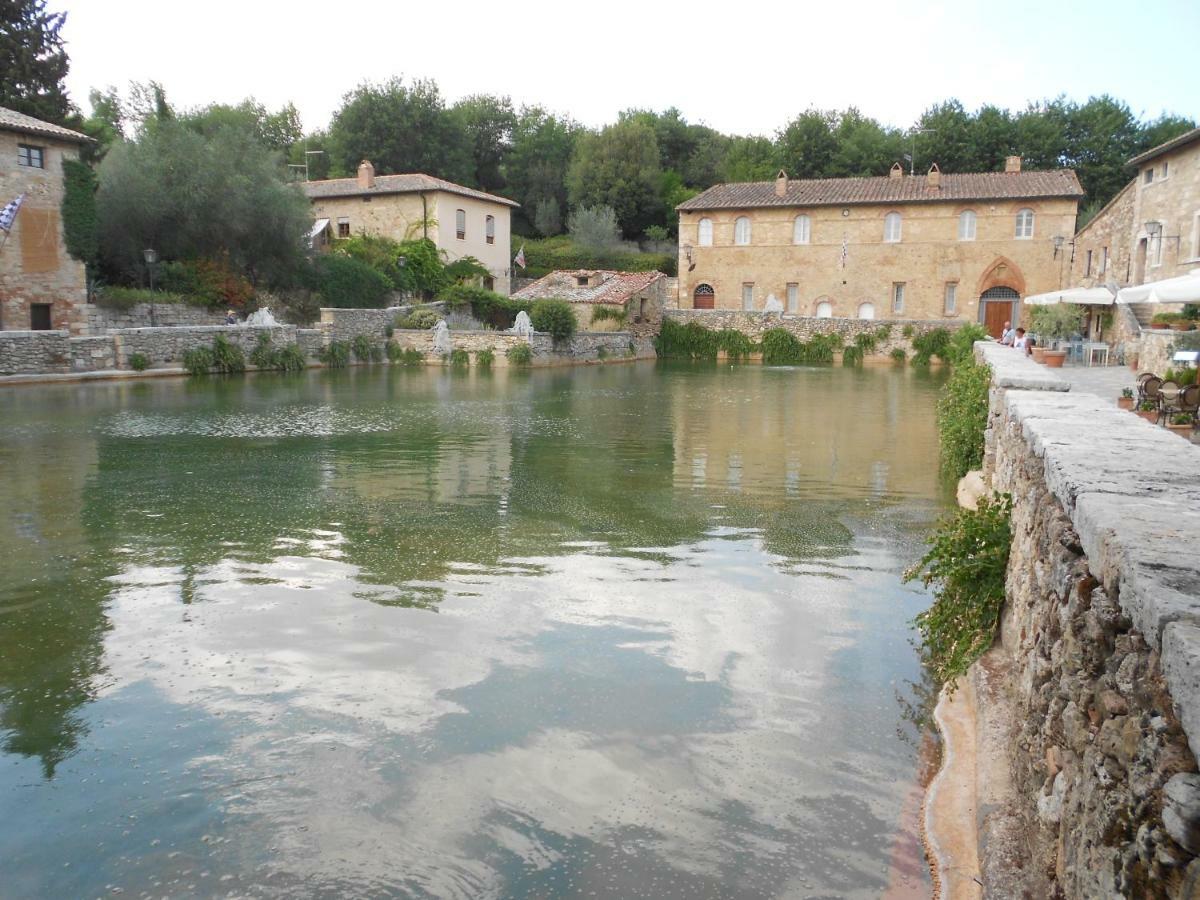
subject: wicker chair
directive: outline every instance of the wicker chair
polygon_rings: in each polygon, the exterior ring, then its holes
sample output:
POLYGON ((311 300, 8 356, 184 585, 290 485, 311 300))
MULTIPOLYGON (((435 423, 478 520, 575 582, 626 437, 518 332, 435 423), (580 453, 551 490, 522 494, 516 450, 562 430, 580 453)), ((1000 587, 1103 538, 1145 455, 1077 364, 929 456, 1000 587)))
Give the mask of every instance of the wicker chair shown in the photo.
POLYGON ((1137 386, 1138 402, 1140 403, 1148 400, 1157 404, 1159 399, 1159 395, 1160 389, 1163 383, 1162 379, 1151 374, 1146 377, 1139 376, 1137 386))
POLYGON ((1192 414, 1194 423, 1200 416, 1200 384, 1192 384, 1183 388, 1176 405, 1178 406, 1180 412, 1192 414))
POLYGON ((1158 405, 1158 424, 1169 422, 1171 416, 1181 411, 1180 404, 1183 394, 1183 388, 1177 383, 1173 381, 1162 381, 1158 387, 1157 401, 1158 405))

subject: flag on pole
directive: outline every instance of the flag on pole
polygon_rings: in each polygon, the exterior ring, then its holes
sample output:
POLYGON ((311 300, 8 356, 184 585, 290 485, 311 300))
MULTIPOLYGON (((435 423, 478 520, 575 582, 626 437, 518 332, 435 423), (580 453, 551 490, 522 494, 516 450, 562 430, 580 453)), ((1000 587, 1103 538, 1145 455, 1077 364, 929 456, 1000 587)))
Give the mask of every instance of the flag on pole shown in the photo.
POLYGON ((21 194, 11 201, 0 210, 0 230, 6 233, 10 232, 16 216, 24 200, 25 194, 21 194))
POLYGON ((514 261, 516 265, 523 269, 526 269, 526 260, 524 250, 524 246, 523 243, 517 254, 514 261))
POLYGON ((846 236, 844 233, 841 249, 840 264, 840 268, 845 269, 848 255, 848 241, 846 236))

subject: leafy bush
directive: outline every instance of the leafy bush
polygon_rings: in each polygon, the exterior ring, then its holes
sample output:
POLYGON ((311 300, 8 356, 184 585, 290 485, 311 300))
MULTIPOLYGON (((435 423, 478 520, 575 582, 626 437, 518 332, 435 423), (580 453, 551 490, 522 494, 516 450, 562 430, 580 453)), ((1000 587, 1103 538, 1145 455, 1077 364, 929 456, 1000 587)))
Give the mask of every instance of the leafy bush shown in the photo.
POLYGON ((359 362, 381 361, 383 357, 383 349, 379 344, 372 342, 366 334, 359 334, 354 337, 351 343, 351 349, 354 356, 359 362))
POLYGON ((967 323, 954 332, 949 341, 945 358, 951 364, 959 364, 969 359, 973 359, 973 346, 976 341, 988 339, 989 335, 985 327, 976 323, 967 323))
POLYGON ((529 277, 541 277, 555 270, 598 269, 639 272, 650 271, 661 271, 670 276, 675 276, 677 269, 677 256, 673 253, 642 253, 629 250, 594 250, 581 246, 564 234, 553 238, 527 239, 525 245, 527 268, 522 274, 529 277))
POLYGON ((893 330, 893 325, 890 323, 886 323, 876 328, 874 333, 877 342, 880 343, 886 342, 892 336, 893 330))
POLYGON ((1197 376, 1197 369, 1191 368, 1184 368, 1177 370, 1173 368, 1169 368, 1164 375, 1164 381, 1172 381, 1181 386, 1187 386, 1196 382, 1197 376))
POLYGON ((189 375, 195 376, 206 375, 213 367, 215 362, 212 349, 202 346, 186 350, 183 355, 183 366, 189 375))
POLYGON ((340 368, 348 366, 350 355, 350 344, 340 341, 333 341, 321 348, 318 353, 318 360, 330 368, 340 368))
POLYGON ((568 231, 572 239, 578 246, 594 251, 611 251, 622 247, 623 243, 615 210, 611 206, 579 207, 568 215, 568 231))
POLYGON ((592 307, 592 323, 607 321, 613 322, 617 328, 616 330, 621 330, 625 326, 627 319, 627 310, 623 307, 599 304, 592 307))
POLYGON ((1085 311, 1078 305, 1066 303, 1057 303, 1034 307, 1030 314, 1030 330, 1037 334, 1040 343, 1050 339, 1064 339, 1080 332, 1085 311))
POLYGON ((862 355, 873 353, 876 349, 878 340, 877 335, 873 332, 863 332, 856 335, 854 341, 855 349, 859 350, 860 363, 862 355))
POLYGON ((913 364, 921 366, 929 365, 933 356, 937 356, 944 361, 948 359, 950 354, 951 334, 948 329, 939 327, 913 338, 911 342, 914 351, 913 364))
POLYGON ((945 472, 959 479, 970 470, 979 468, 982 464, 984 439, 988 410, 988 392, 990 384, 990 369, 969 358, 954 367, 950 377, 943 389, 937 405, 937 419, 941 442, 941 461, 945 472))
POLYGON ((835 352, 842 348, 842 340, 838 334, 816 335, 806 343, 800 341, 793 335, 781 327, 764 331, 760 344, 763 357, 763 363, 769 365, 800 365, 832 362, 835 352))
POLYGON ((536 331, 550 333, 555 343, 568 340, 575 334, 577 323, 574 311, 569 303, 562 300, 547 299, 534 301, 530 313, 531 322, 536 331))
POLYGON ((526 366, 531 364, 533 355, 531 347, 526 343, 522 343, 511 346, 506 352, 506 356, 510 363, 519 366, 526 366))
POLYGON ((136 352, 129 356, 128 363, 131 369, 135 371, 145 371, 149 366, 150 362, 148 358, 144 353, 136 352))
POLYGON ((270 334, 266 333, 259 333, 255 347, 250 353, 250 362, 257 367, 263 369, 273 368, 275 352, 270 334))
POLYGON ((68 252, 72 257, 92 267, 97 260, 99 244, 95 196, 98 183, 95 171, 86 162, 70 159, 63 159, 63 195, 61 209, 64 243, 68 252))
POLYGON ((381 308, 393 286, 388 278, 366 263, 354 257, 335 252, 319 257, 314 264, 316 280, 316 286, 326 306, 341 308, 381 308))
POLYGON ((896 347, 891 351, 890 356, 893 361, 900 363, 904 363, 906 359, 906 353, 904 349, 899 347, 896 347))
POLYGON ((608 355, 608 351, 606 347, 602 346, 597 349, 596 354, 596 359, 601 360, 607 359, 608 355))
POLYGON ((185 296, 190 304, 212 308, 245 308, 255 297, 253 285, 245 278, 234 272, 222 262, 207 260, 165 262, 159 266, 158 275, 160 285, 164 290, 185 296))
POLYGON ((1151 319, 1151 323, 1155 325, 1171 325, 1183 321, 1183 316, 1179 313, 1171 312, 1155 313, 1151 319))
POLYGON ((919 562, 905 573, 905 581, 920 579, 925 586, 934 586, 934 600, 930 607, 916 617, 915 623, 921 635, 923 655, 938 682, 947 683, 963 673, 993 642, 1005 596, 1005 581, 1011 542, 1011 496, 995 495, 980 500, 976 510, 961 510, 940 524, 932 536, 929 549, 919 562))
POLYGON ((273 346, 270 335, 266 333, 259 334, 257 345, 250 355, 250 361, 258 368, 264 370, 276 370, 288 372, 301 371, 306 368, 307 362, 299 345, 293 342, 280 347, 273 346))
POLYGON ((388 342, 386 346, 386 351, 387 357, 392 363, 407 366, 412 366, 424 364, 424 355, 418 350, 410 348, 402 349, 396 342, 388 342))
POLYGON ((732 360, 743 359, 758 348, 755 343, 743 333, 734 329, 711 330, 696 322, 681 325, 670 319, 664 319, 659 335, 654 340, 656 352, 662 358, 684 358, 696 360, 711 359, 715 360, 719 351, 724 351, 732 360))
POLYGON ((168 304, 183 304, 189 302, 189 298, 178 294, 157 291, 153 292, 145 289, 110 286, 105 286, 96 293, 96 305, 109 309, 121 311, 126 311, 137 305, 149 303, 168 304))
POLYGON ((1183 306, 1181 313, 1182 318, 1189 321, 1200 320, 1200 304, 1192 303, 1188 303, 1183 306))
POLYGON ((846 346, 843 351, 842 361, 844 366, 858 366, 862 364, 864 356, 864 352, 861 346, 856 343, 855 345, 846 346))
POLYGON ((902 336, 906 338, 912 338, 915 332, 914 326, 911 324, 905 324, 902 329, 902 336))
POLYGON ((218 335, 214 340, 212 349, 213 359, 212 368, 221 373, 228 374, 244 373, 246 366, 245 356, 240 346, 230 343, 223 335, 218 335))
POLYGON ((437 301, 444 301, 455 307, 470 306, 471 314, 479 321, 498 329, 507 329, 512 327, 518 312, 531 310, 531 301, 516 300, 478 286, 466 284, 456 284, 440 291, 437 296, 437 301))
POLYGON ((475 353, 477 367, 482 368, 491 368, 494 362, 495 356, 493 349, 484 349, 475 353))
POLYGON ((440 311, 427 307, 420 307, 407 314, 398 314, 395 318, 393 323, 395 328, 411 330, 427 330, 433 327, 442 317, 440 311))
POLYGON ((448 360, 448 364, 452 367, 460 368, 469 366, 469 352, 463 349, 453 349, 449 355, 448 360))
POLYGON ((1171 419, 1171 424, 1179 426, 1194 425, 1195 419, 1191 413, 1181 412, 1173 415, 1171 419))

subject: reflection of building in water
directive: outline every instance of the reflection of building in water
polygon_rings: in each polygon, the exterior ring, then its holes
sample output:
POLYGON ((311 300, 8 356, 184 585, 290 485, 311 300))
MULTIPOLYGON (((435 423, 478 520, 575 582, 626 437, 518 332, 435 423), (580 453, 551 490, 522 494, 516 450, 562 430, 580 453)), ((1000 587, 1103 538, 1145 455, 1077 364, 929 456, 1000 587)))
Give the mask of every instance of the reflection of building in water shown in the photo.
MULTIPOLYGON (((933 394, 907 383, 915 374, 878 370, 807 369, 787 370, 765 368, 744 374, 744 393, 727 392, 727 403, 696 402, 695 386, 680 378, 673 385, 675 483, 747 493, 774 492, 790 497, 804 496, 806 485, 827 494, 831 486, 877 494, 918 492, 926 494, 936 490, 938 471, 933 394)), ((690 379, 709 377, 695 372, 690 379)))

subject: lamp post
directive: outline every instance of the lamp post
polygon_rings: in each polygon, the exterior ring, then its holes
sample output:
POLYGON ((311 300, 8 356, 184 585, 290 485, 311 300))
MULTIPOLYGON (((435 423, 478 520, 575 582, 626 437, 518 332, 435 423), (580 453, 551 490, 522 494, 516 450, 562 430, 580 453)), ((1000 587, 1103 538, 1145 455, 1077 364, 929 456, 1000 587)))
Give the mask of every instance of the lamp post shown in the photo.
MULTIPOLYGON (((156 250, 148 248, 143 251, 143 256, 147 267, 149 282, 149 288, 152 294, 154 289, 154 267, 158 259, 156 250)), ((150 312, 151 327, 156 327, 155 316, 155 305, 151 297, 150 312)))

